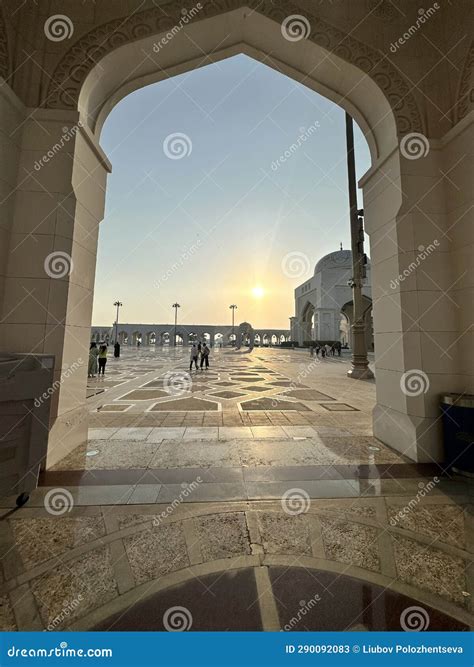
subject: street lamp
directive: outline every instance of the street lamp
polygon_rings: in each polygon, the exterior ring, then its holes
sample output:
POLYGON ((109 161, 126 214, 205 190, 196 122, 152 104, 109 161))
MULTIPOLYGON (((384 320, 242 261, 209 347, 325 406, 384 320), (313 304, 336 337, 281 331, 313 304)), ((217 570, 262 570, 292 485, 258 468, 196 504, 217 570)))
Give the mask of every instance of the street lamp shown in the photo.
POLYGON ((119 308, 124 305, 123 304, 123 303, 119 301, 117 301, 112 305, 116 306, 117 310, 116 314, 115 331, 115 343, 119 342, 118 341, 118 326, 119 312, 119 308))
POLYGON ((362 294, 362 282, 365 272, 364 237, 362 211, 358 211, 357 207, 356 180, 354 149, 353 122, 352 117, 346 112, 345 116, 346 124, 346 140, 350 213, 351 242, 353 275, 350 284, 352 288, 353 300, 352 348, 352 366, 346 375, 356 379, 369 379, 374 377, 368 365, 362 294))
POLYGON ((174 347, 176 347, 177 324, 177 318, 178 308, 180 308, 181 307, 179 303, 175 302, 172 306, 175 310, 175 314, 174 333, 174 347))
POLYGON ((235 310, 237 309, 237 305, 233 304, 228 307, 232 310, 232 344, 234 344, 234 322, 235 310))

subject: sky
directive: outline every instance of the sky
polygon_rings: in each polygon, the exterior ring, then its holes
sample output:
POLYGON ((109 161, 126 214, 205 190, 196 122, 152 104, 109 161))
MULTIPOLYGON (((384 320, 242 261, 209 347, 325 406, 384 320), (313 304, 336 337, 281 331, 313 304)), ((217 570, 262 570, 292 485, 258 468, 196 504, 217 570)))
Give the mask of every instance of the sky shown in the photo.
MULTIPOLYGON (((121 300, 121 323, 171 323, 174 319, 173 303, 180 303, 179 321, 185 324, 231 324, 230 304, 237 304, 236 322, 249 321, 254 327, 289 328, 289 317, 294 314, 294 288, 312 276, 316 262, 324 255, 350 245, 344 110, 297 82, 242 54, 138 90, 124 98, 110 113, 102 132, 100 142, 114 168, 108 179, 105 216, 100 226, 92 324, 109 327, 115 319, 114 301, 121 300)), ((371 165, 368 144, 355 124, 356 177, 360 178, 371 165)))

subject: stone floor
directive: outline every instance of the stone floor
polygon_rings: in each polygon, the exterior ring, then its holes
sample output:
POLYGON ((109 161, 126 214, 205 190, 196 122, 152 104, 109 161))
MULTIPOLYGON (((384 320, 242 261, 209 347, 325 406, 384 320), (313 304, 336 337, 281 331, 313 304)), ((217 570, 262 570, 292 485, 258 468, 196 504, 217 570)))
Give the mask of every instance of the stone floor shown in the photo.
POLYGON ((11 512, 12 499, 3 499, 0 526, 0 626, 4 629, 234 629, 404 629, 419 622, 433 629, 465 629, 472 626, 472 486, 466 478, 448 476, 435 464, 416 465, 374 438, 370 427, 375 384, 347 379, 348 357, 315 360, 303 351, 256 349, 252 354, 227 350, 213 352, 210 370, 188 373, 187 351, 163 349, 125 350, 121 360, 109 359, 106 380, 89 380, 90 439, 44 475, 26 507, 11 512))

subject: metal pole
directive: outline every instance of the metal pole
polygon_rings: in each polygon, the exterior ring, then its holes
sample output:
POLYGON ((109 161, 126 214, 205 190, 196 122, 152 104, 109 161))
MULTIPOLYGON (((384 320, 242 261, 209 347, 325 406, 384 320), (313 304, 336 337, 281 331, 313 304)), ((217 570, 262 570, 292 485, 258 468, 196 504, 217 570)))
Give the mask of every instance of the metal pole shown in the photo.
POLYGON ((174 303, 172 307, 175 309, 175 314, 174 333, 174 347, 176 347, 177 324, 177 315, 178 309, 180 306, 180 304, 176 302, 177 303, 174 303))
POLYGON ((364 257, 363 246, 363 231, 359 222, 357 204, 357 193, 353 129, 353 119, 346 111, 345 117, 346 123, 346 137, 349 199, 350 211, 351 242, 353 275, 351 280, 353 299, 352 349, 352 366, 346 375, 356 379, 368 379, 374 377, 368 365, 362 295, 362 265, 364 257))

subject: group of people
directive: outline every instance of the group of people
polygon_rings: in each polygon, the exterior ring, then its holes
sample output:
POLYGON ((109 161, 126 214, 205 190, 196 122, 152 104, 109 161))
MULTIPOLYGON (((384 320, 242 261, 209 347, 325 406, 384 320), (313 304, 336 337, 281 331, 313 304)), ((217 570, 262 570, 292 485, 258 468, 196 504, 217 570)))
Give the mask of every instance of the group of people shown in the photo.
POLYGON ((88 377, 105 376, 105 369, 107 361, 107 343, 101 342, 98 346, 96 342, 91 342, 89 351, 88 370, 88 377))
POLYGON ((310 353, 313 357, 315 352, 317 357, 319 357, 320 353, 322 358, 333 356, 337 353, 340 358, 341 355, 342 345, 340 341, 337 341, 331 345, 327 344, 320 345, 319 343, 310 346, 310 353))
POLYGON ((200 358, 200 368, 203 369, 203 365, 207 370, 209 367, 209 361, 210 349, 206 343, 199 342, 197 346, 194 342, 191 348, 190 355, 190 365, 189 370, 191 371, 194 363, 196 370, 198 369, 198 361, 200 358))

